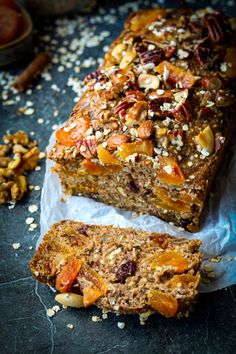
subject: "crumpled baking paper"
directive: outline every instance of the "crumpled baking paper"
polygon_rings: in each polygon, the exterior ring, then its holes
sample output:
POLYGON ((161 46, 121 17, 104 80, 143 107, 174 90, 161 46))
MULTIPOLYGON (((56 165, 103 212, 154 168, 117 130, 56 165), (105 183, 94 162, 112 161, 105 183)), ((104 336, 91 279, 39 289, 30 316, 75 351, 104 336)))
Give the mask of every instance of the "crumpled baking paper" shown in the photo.
MULTIPOLYGON (((206 281, 201 283, 200 288, 200 292, 211 292, 231 285, 236 283, 236 139, 232 139, 231 147, 228 150, 222 164, 221 164, 205 208, 200 232, 192 234, 186 231, 182 231, 178 228, 165 222, 154 216, 145 215, 137 217, 131 212, 115 208, 85 197, 78 196, 66 197, 64 201, 60 201, 63 195, 63 191, 57 174, 50 172, 54 162, 46 160, 46 171, 41 198, 41 235, 38 241, 37 246, 41 241, 43 236, 54 223, 64 219, 70 219, 92 224, 111 225, 119 227, 131 227, 148 231, 164 232, 178 236, 184 236, 190 239, 196 238, 202 240, 203 263, 201 268, 203 277, 206 281), (217 256, 221 257, 219 263, 208 261, 212 258, 217 256)), ((50 139, 48 150, 51 148, 55 140, 55 133, 53 133, 50 139)))

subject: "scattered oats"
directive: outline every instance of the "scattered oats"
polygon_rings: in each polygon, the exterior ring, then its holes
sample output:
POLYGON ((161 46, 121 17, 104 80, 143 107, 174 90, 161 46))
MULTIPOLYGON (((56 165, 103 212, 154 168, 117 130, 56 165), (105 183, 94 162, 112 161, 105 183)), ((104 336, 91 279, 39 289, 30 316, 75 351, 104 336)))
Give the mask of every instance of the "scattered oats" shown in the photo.
POLYGON ((227 70, 227 64, 228 63, 224 62, 220 64, 220 68, 221 72, 226 72, 227 70))
POLYGON ((27 108, 23 113, 26 115, 31 115, 36 111, 32 108, 27 108))
POLYGON ((32 190, 34 189, 34 186, 33 185, 29 185, 29 189, 32 190))
POLYGON ((48 310, 47 308, 47 316, 51 318, 52 317, 55 315, 55 311, 53 309, 49 308, 48 310))
POLYGON ((39 226, 35 223, 32 223, 30 226, 30 228, 32 231, 38 227, 39 226))
POLYGON ((55 130, 59 127, 57 126, 59 125, 55 124, 53 126, 52 124, 52 129, 55 130))
POLYGON ((44 119, 42 118, 38 118, 37 121, 39 124, 43 124, 44 123, 44 119))
POLYGON ((72 323, 68 323, 67 326, 67 328, 72 329, 74 329, 74 325, 72 323))
POLYGON ((26 224, 29 225, 33 223, 34 222, 34 218, 32 217, 27 217, 26 220, 26 224))
POLYGON ((13 243, 12 245, 13 249, 18 250, 21 246, 21 244, 19 243, 13 243))
POLYGON ((108 319, 108 314, 107 313, 103 313, 102 316, 102 318, 105 319, 103 320, 108 319))
POLYGON ((190 167, 194 166, 193 165, 193 162, 191 161, 190 161, 186 164, 190 167))
POLYGON ((60 306, 58 305, 54 305, 52 308, 56 313, 60 311, 60 306))
POLYGON ((184 124, 182 128, 184 132, 185 131, 188 131, 188 125, 186 124, 184 124))
POLYGON ((38 206, 34 204, 30 205, 28 209, 30 213, 34 213, 38 211, 38 206))
POLYGON ((27 89, 26 92, 27 95, 31 95, 32 93, 32 89, 27 89))
POLYGON ((26 107, 32 107, 33 106, 33 102, 31 101, 26 101, 26 107))
POLYGON ((35 171, 40 171, 41 170, 41 166, 36 166, 35 169, 35 171))
POLYGON ((202 148, 201 153, 204 157, 208 157, 210 155, 209 151, 205 150, 207 149, 203 149, 202 148))
POLYGON ((58 65, 57 71, 59 72, 63 72, 65 70, 64 66, 60 65, 59 67, 58 65))
POLYGON ((125 323, 123 322, 118 322, 117 324, 118 328, 123 329, 125 327, 125 323))
POLYGON ((35 191, 38 191, 42 188, 38 185, 37 185, 34 187, 35 191))
POLYGON ((226 258, 227 261, 233 261, 233 258, 231 257, 226 258))
POLYGON ((30 246, 28 247, 30 251, 31 250, 33 249, 33 246, 30 246))
POLYGON ((169 156, 169 154, 165 149, 162 153, 163 156, 169 156))
POLYGON ((163 79, 165 81, 167 81, 169 76, 169 71, 165 65, 164 64, 164 68, 163 79))
POLYGON ((57 92, 60 92, 60 88, 55 84, 52 84, 51 87, 51 89, 57 92))
POLYGON ((14 208, 16 203, 13 203, 9 205, 8 208, 9 209, 13 209, 14 208))
POLYGON ((106 148, 108 144, 106 143, 108 142, 103 142, 101 145, 105 148, 106 148))
POLYGON ((179 58, 179 59, 183 59, 188 57, 189 55, 189 53, 188 52, 183 50, 180 48, 179 50, 178 48, 177 54, 179 58))
POLYGON ((216 104, 212 101, 207 101, 206 107, 211 107, 215 105, 216 104))
POLYGON ((100 317, 98 316, 92 316, 92 320, 93 322, 97 322, 101 321, 100 317))

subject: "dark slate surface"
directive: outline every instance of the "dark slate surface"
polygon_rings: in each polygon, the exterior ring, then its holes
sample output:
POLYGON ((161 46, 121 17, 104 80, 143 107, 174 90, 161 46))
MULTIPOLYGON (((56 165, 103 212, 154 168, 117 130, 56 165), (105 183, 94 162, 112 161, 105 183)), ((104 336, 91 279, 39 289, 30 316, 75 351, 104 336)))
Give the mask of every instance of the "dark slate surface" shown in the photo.
MULTIPOLYGON (((101 315, 100 311, 95 308, 84 310, 63 309, 52 318, 48 318, 45 310, 55 305, 54 294, 48 287, 37 284, 31 277, 28 265, 30 258, 33 254, 36 241, 39 235, 39 227, 34 232, 30 232, 25 222, 26 217, 30 216, 28 210, 29 205, 34 204, 40 205, 40 191, 33 191, 13 209, 9 210, 7 206, 0 206, 0 228, 1 232, 0 261, 0 302, 1 306, 0 337, 0 353, 130 353, 207 353, 212 354, 235 353, 236 339, 235 325, 236 321, 236 285, 214 293, 201 295, 196 310, 189 319, 166 319, 156 315, 150 317, 145 326, 140 326, 137 316, 119 316, 109 315, 109 319, 104 321, 95 323, 91 321, 93 315, 101 315), (12 246, 13 242, 20 242, 22 247, 18 250, 14 250, 12 246), (118 321, 127 324, 122 331, 117 326, 118 321), (71 322, 74 326, 73 330, 66 327, 71 322), (28 248, 33 245, 32 251, 28 248)), ((69 69, 59 74, 54 66, 51 71, 54 82, 61 88, 62 92, 58 93, 50 89, 52 82, 41 81, 43 89, 37 91, 34 87, 31 97, 21 93, 21 101, 15 105, 7 106, 0 105, 0 132, 1 137, 8 128, 14 131, 24 129, 29 133, 33 131, 41 149, 45 148, 52 130, 52 125, 62 122, 68 115, 73 105, 72 99, 77 95, 66 86, 67 78, 71 73, 69 69), (27 117, 17 113, 18 108, 24 105, 26 99, 34 102, 35 114, 27 117), (37 124, 37 118, 44 117, 44 124, 37 124), (57 108, 60 112, 59 116, 54 118, 53 113, 57 108)), ((123 20, 126 15, 117 14, 118 20, 114 26, 103 23, 97 25, 98 32, 107 28, 112 34, 98 47, 86 49, 82 59, 89 55, 96 57, 103 55, 101 48, 115 38, 121 29, 123 20)), ((41 161, 41 171, 31 173, 29 177, 29 183, 42 186, 44 173, 44 161, 41 161)), ((216 7, 225 9, 230 14, 236 14, 234 1, 219 1, 215 0, 216 7)), ((116 8, 122 1, 112 2, 107 1, 102 4, 108 14, 111 8, 116 8)), ((27 61, 5 69, 12 74, 17 74, 27 61)), ((41 20, 36 25, 39 29, 39 33, 45 30, 48 23, 53 27, 53 19, 46 23, 41 20)), ((93 67, 87 69, 82 69, 78 76, 82 79, 86 72, 91 71, 93 67)), ((211 3, 198 1, 193 7, 211 3)), ((33 215, 39 224, 39 211, 33 215)), ((167 6, 172 6, 175 2, 167 1, 167 6)), ((85 22, 89 26, 88 18, 84 17, 85 22)), ((75 32, 69 39, 77 37, 75 32)), ((50 34, 53 38, 53 29, 50 34)))

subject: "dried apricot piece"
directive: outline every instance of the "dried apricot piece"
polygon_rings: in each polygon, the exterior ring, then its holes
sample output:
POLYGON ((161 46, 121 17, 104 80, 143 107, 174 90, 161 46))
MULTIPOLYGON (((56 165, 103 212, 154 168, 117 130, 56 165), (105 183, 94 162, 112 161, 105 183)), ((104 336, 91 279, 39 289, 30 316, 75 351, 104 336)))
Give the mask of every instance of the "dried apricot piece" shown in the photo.
MULTIPOLYGON (((164 18, 167 16, 167 12, 165 9, 159 8, 155 8, 157 9, 151 9, 143 11, 139 11, 132 15, 130 19, 130 29, 133 31, 138 31, 142 29, 149 24, 157 20, 157 19, 164 18)), ((127 24, 129 24, 129 20, 128 18, 127 24)))
POLYGON ((167 251, 158 255, 154 255, 149 258, 149 262, 151 263, 151 269, 155 269, 158 267, 169 267, 174 268, 175 273, 181 273, 185 271, 188 267, 188 263, 187 259, 183 257, 183 256, 180 252, 174 251, 167 251))
POLYGON ((190 203, 185 202, 185 201, 172 198, 168 195, 168 191, 164 188, 160 187, 156 187, 155 189, 155 193, 158 198, 162 202, 157 204, 162 204, 160 206, 166 209, 169 209, 178 212, 183 212, 181 213, 190 212, 191 210, 191 208, 190 203))
POLYGON ((70 120, 65 126, 57 130, 56 134, 56 138, 57 142, 63 144, 63 145, 72 146, 77 142, 83 137, 85 132, 89 129, 91 125, 89 117, 85 116, 83 116, 72 122, 70 120))
POLYGON ((188 274, 174 275, 169 282, 170 287, 172 288, 176 288, 180 287, 182 288, 189 287, 190 283, 194 284, 194 287, 197 287, 200 281, 200 273, 198 273, 195 275, 188 274))
POLYGON ((179 87, 185 89, 192 87, 195 83, 196 79, 191 73, 184 70, 174 65, 167 61, 162 61, 159 65, 155 67, 157 72, 162 75, 166 75, 166 80, 170 85, 172 84, 176 85, 177 83, 179 87))
POLYGON ((116 158, 105 148, 101 145, 100 144, 97 148, 97 152, 99 160, 104 164, 116 165, 120 165, 120 161, 116 158))
POLYGON ((115 173, 120 171, 123 168, 119 165, 101 166, 98 165, 94 163, 89 160, 86 159, 81 162, 81 166, 86 169, 84 170, 89 174, 99 176, 97 175, 110 174, 115 173))
POLYGON ((181 185, 185 182, 185 178, 179 166, 174 158, 170 157, 159 156, 159 161, 160 167, 157 171, 157 176, 162 183, 173 185, 181 185))
POLYGON ((102 277, 93 269, 87 264, 84 261, 83 263, 78 274, 77 279, 79 280, 81 279, 86 282, 86 284, 83 288, 82 290, 84 297, 84 306, 87 307, 91 305, 100 297, 106 294, 107 290, 107 286, 102 277))
POLYGON ((135 153, 149 156, 153 156, 153 148, 154 150, 153 143, 149 140, 143 140, 145 141, 141 141, 129 143, 125 143, 121 145, 119 150, 118 151, 118 155, 122 158, 120 159, 124 160, 129 156, 135 153))
POLYGON ((84 307, 87 307, 93 305, 99 297, 100 298, 103 294, 102 295, 101 291, 91 288, 87 288, 83 289, 83 299, 84 307))
POLYGON ((58 275, 56 279, 56 289, 61 292, 69 292, 70 289, 72 284, 76 277, 81 267, 82 263, 82 261, 78 259, 73 256, 69 256, 66 264, 58 275))
POLYGON ((178 303, 176 299, 170 294, 167 294, 162 292, 158 290, 150 290, 148 294, 148 301, 149 305, 161 314, 165 316, 166 317, 172 317, 177 313, 178 309, 178 303))
POLYGON ((102 173, 102 168, 98 165, 93 162, 89 161, 91 160, 84 159, 81 163, 81 166, 85 168, 88 173, 92 175, 101 175, 102 173))

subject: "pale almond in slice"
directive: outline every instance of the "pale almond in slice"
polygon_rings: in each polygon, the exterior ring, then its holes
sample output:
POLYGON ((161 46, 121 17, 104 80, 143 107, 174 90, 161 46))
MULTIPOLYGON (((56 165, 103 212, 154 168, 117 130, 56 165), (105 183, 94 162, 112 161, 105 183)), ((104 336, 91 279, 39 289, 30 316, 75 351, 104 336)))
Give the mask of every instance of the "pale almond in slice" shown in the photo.
POLYGON ((116 148, 120 146, 121 144, 126 143, 130 141, 130 137, 128 135, 120 134, 119 134, 111 136, 107 141, 107 144, 109 148, 116 148))
POLYGON ((138 129, 138 134, 139 138, 144 139, 149 139, 152 134, 153 130, 153 122, 149 120, 142 122, 138 129))
POLYGON ((214 135, 209 125, 208 124, 195 138, 195 142, 199 145, 204 149, 208 151, 209 153, 213 153, 214 151, 214 144, 215 142, 214 135))

